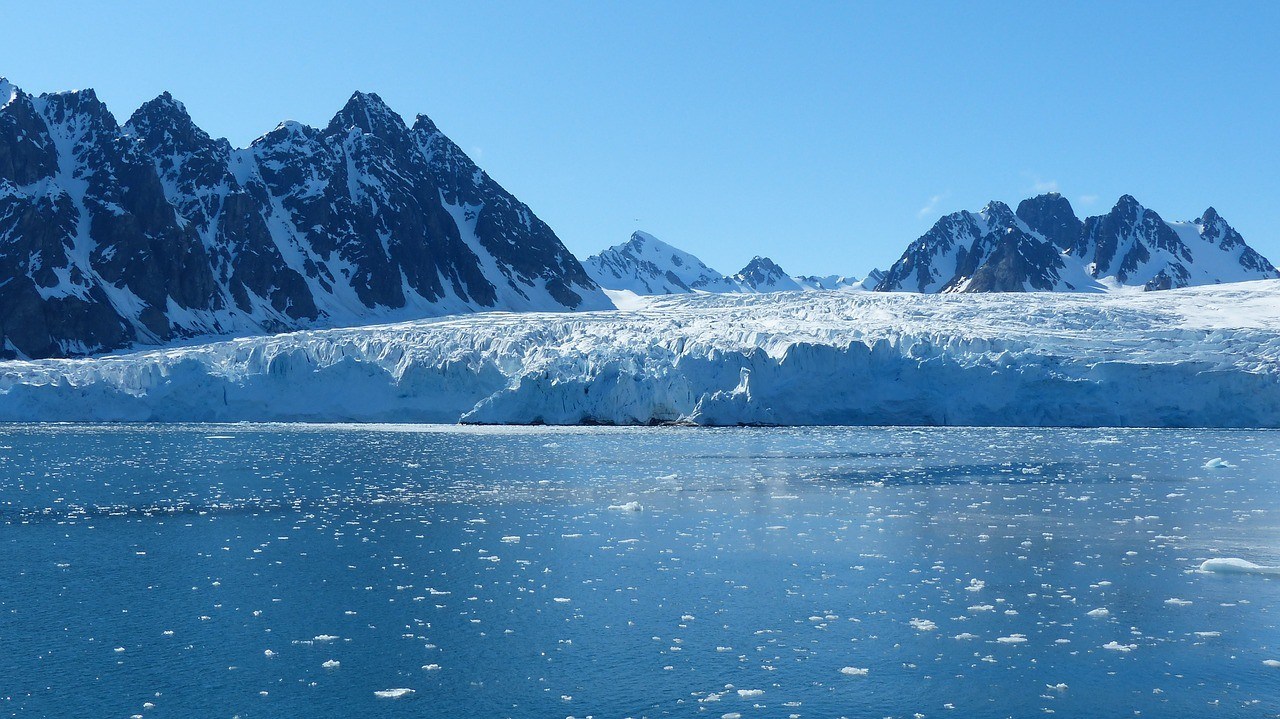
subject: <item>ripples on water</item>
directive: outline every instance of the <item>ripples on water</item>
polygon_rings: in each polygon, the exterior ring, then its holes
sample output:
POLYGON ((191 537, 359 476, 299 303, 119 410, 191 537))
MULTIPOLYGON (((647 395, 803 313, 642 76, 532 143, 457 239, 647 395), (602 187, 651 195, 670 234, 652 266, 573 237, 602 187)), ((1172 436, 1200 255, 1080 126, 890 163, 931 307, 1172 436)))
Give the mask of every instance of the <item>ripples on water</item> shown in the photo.
POLYGON ((1274 432, 840 429, 555 429, 275 426, 228 426, 48 426, 0 428, 0 711, 11 716, 276 717, 338 716, 625 717, 1033 716, 1276 716, 1280 709, 1280 581, 1264 575, 1200 573, 1205 558, 1235 557, 1280 566, 1280 434, 1274 432), (1217 456, 1234 466, 1205 468, 1217 456))

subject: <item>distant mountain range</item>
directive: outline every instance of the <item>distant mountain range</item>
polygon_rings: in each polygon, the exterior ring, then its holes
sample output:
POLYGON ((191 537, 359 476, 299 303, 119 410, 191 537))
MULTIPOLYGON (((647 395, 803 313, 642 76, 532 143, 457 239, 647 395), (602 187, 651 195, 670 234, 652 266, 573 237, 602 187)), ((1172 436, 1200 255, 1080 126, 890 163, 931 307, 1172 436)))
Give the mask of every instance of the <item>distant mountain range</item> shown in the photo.
POLYGON ((961 211, 942 217, 929 231, 909 245, 903 255, 886 271, 872 270, 863 280, 840 276, 789 276, 770 259, 757 256, 741 272, 726 278, 691 255, 638 231, 629 240, 585 260, 587 272, 603 288, 651 295, 697 291, 740 292, 853 289, 931 293, 1055 291, 1099 292, 1128 287, 1153 290, 1280 277, 1271 262, 1247 245, 1242 237, 1211 206, 1197 220, 1170 223, 1125 194, 1108 214, 1079 220, 1067 199, 1055 192, 1023 200, 1015 213, 1003 202, 993 201, 977 212, 961 211))
POLYGON ((637 231, 627 241, 587 258, 583 263, 587 272, 597 284, 606 289, 627 291, 642 295, 680 294, 698 291, 722 293, 741 292, 749 293, 810 290, 830 290, 861 286, 859 279, 841 276, 790 276, 779 266, 767 257, 756 256, 738 273, 727 276, 709 267, 694 255, 674 247, 645 232, 637 231))
POLYGON ((1128 286, 1152 290, 1279 277, 1274 265, 1250 247, 1212 207, 1190 222, 1168 222, 1129 195, 1122 196, 1108 214, 1079 220, 1067 199, 1054 192, 1022 201, 1015 212, 1002 202, 993 201, 977 213, 962 211, 942 217, 928 232, 910 244, 900 259, 891 266, 875 289, 886 291, 941 292, 1098 291, 1128 286))
POLYGON ((756 256, 736 274, 723 275, 695 257, 643 232, 580 263, 532 210, 497 184, 423 114, 409 126, 375 94, 357 92, 323 129, 286 121, 242 149, 206 134, 168 92, 146 103, 121 126, 91 89, 31 96, 0 77, 0 359, 75 356, 192 338, 374 323, 482 310, 592 310, 615 306, 603 289, 643 294, 864 290, 924 292, 1103 291, 1127 286, 1153 290, 1280 276, 1212 207, 1190 222, 1167 222, 1126 194, 1107 214, 1079 220, 1067 199, 1052 193, 1022 201, 1015 212, 1002 202, 944 216, 884 273, 874 270, 862 279, 844 276, 791 276, 768 257, 756 256))
POLYGON ((324 129, 286 121, 244 149, 211 137, 193 123, 182 104, 165 93, 143 105, 121 126, 92 90, 32 96, 0 78, 0 352, 5 356, 43 357, 84 354, 203 335, 264 332, 491 309, 522 310, 600 309, 613 306, 551 229, 526 206, 493 181, 423 114, 410 127, 375 94, 356 92, 324 129))

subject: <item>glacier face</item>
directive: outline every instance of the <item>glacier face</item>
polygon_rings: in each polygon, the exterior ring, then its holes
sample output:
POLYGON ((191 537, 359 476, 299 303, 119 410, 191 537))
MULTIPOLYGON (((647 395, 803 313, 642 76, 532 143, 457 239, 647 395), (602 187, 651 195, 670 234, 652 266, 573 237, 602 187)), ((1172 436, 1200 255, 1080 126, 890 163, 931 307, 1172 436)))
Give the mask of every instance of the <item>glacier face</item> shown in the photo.
POLYGON ((678 295, 647 298, 635 309, 577 313, 486 313, 357 328, 313 330, 101 357, 0 362, 0 420, 108 420, 213 421, 258 420, 524 423, 887 424, 1280 427, 1280 280, 1147 292, 964 295, 848 292, 678 295))

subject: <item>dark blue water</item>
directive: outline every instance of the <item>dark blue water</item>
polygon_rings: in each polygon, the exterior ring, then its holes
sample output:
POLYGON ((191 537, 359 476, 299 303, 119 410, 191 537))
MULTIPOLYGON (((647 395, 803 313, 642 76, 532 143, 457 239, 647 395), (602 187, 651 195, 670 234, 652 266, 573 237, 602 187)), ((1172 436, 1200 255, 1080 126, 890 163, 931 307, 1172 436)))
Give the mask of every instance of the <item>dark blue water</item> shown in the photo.
POLYGON ((501 429, 237 426, 0 426, 0 712, 21 717, 660 717, 924 717, 1133 716, 1255 717, 1280 715, 1280 643, 1280 581, 1263 575, 1200 573, 1206 558, 1237 557, 1280 566, 1280 432, 831 429, 501 429), (1215 456, 1236 466, 1206 469, 1215 456))

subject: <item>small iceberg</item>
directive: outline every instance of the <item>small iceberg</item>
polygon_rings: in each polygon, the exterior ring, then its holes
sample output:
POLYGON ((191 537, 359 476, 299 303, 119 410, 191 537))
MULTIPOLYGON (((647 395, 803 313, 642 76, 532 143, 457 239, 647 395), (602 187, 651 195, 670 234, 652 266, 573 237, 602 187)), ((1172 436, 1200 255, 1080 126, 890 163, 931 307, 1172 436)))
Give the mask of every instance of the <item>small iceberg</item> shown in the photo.
POLYGON ((1220 457, 1209 459, 1203 466, 1205 469, 1233 468, 1237 466, 1220 457))
POLYGON ((1200 566, 1199 571, 1211 573, 1240 573, 1249 574, 1280 575, 1280 567, 1259 565, 1240 558, 1215 558, 1204 561, 1200 566))
POLYGON ((409 688, 392 688, 394 689, 379 690, 374 692, 376 697, 386 699, 399 699, 414 694, 416 690, 409 688))
POLYGON ((621 504, 615 505, 609 505, 607 509, 627 512, 643 512, 643 506, 637 501, 633 501, 635 500, 621 504))

